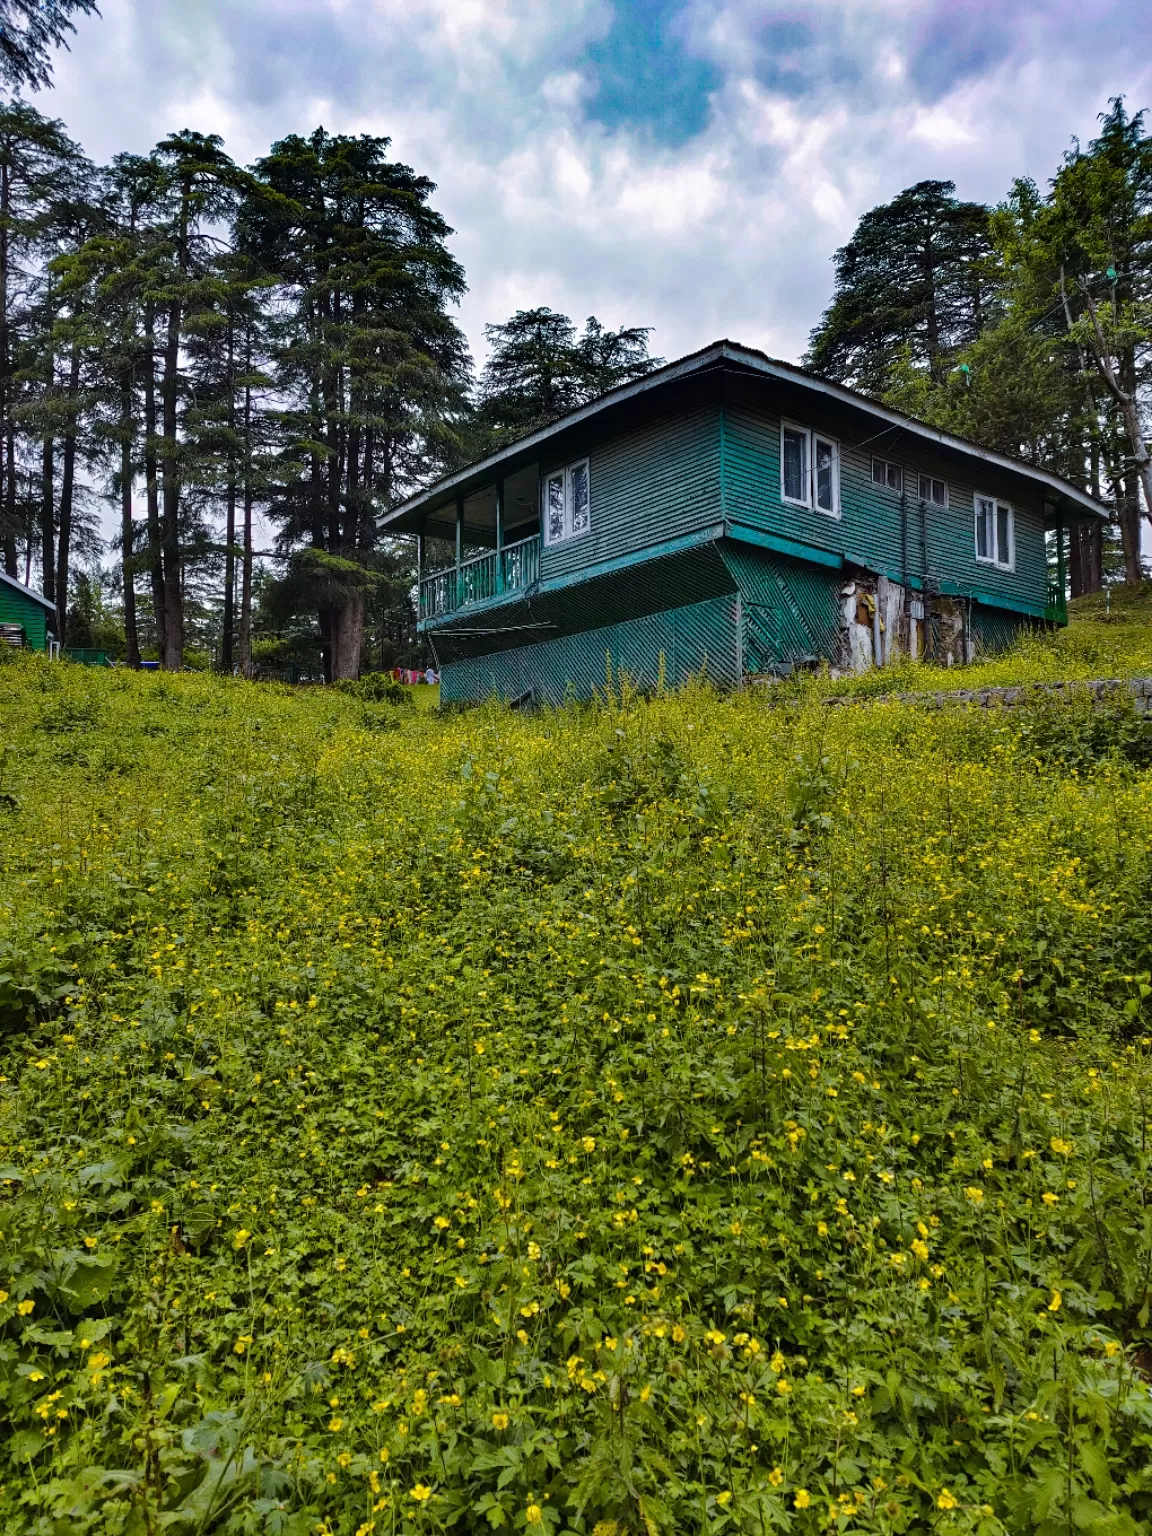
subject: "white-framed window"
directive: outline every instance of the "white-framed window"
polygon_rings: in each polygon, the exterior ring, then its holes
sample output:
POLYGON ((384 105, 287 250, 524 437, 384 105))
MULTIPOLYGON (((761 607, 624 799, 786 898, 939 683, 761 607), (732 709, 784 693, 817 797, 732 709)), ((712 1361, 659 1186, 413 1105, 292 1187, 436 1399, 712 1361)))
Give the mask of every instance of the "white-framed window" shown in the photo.
POLYGON ((544 479, 543 496, 543 527, 545 544, 554 545, 586 533, 590 528, 590 492, 589 461, 585 459, 564 468, 550 472, 544 479))
POLYGON ((879 458, 873 456, 872 463, 872 476, 873 482, 900 493, 903 489, 903 470, 901 466, 891 461, 879 458))
POLYGON ((919 474, 919 499, 927 504, 943 507, 948 507, 948 493, 947 482, 943 479, 924 474, 919 474))
POLYGON ((781 494, 783 501, 812 508, 834 517, 840 516, 840 457, 838 444, 827 435, 787 422, 781 422, 781 494))
POLYGON ((977 561, 1007 570, 1014 569, 1015 556, 1014 541, 1014 518, 1011 506, 997 499, 977 494, 975 498, 975 556, 977 561))

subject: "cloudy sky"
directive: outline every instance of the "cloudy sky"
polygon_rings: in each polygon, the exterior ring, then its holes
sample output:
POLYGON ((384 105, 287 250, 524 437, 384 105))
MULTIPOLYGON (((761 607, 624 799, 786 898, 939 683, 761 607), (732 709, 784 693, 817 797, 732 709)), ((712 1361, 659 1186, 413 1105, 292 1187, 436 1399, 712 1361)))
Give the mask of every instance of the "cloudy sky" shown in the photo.
POLYGON ((456 231, 452 244, 470 283, 460 317, 480 357, 485 323, 538 303, 612 324, 651 324, 653 350, 670 358, 724 335, 797 359, 831 289, 830 257, 866 208, 922 178, 952 178, 963 197, 997 200, 1017 173, 1047 179, 1073 135, 1088 138, 1108 97, 1123 92, 1133 109, 1152 104, 1151 0, 815 0, 790 6, 765 0, 101 0, 103 20, 80 20, 72 52, 58 60, 56 89, 37 98, 39 109, 60 116, 94 159, 146 148, 182 126, 222 134, 233 157, 249 163, 277 137, 314 128, 391 135, 394 154, 438 182, 437 205, 456 231))

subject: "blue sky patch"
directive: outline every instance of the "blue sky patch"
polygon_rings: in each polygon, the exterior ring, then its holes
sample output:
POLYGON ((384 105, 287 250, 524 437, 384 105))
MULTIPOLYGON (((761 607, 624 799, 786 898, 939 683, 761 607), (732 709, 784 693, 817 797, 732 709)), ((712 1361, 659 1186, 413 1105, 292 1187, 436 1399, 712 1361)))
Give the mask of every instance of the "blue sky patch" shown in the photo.
POLYGON ((705 129, 709 114, 709 94, 720 85, 720 72, 708 61, 692 53, 687 44, 682 23, 685 10, 683 0, 616 0, 612 25, 606 36, 589 47, 584 58, 594 75, 595 87, 587 106, 588 117, 610 129, 631 125, 647 129, 658 143, 671 147, 679 146, 705 129))

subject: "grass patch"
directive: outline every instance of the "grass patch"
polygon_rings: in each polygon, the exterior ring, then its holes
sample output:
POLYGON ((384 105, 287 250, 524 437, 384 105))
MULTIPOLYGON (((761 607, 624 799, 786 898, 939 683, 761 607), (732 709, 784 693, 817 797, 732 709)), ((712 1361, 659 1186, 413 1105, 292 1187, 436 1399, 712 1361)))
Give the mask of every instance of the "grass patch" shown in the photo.
MULTIPOLYGON (((826 710, 819 685, 777 705, 703 691, 522 717, 493 707, 445 717, 340 694, 200 676, 134 676, 19 660, 0 667, 0 1404, 0 1519, 6 1532, 575 1532, 827 1531, 1139 1532, 1152 1516, 1149 1166, 1152 781, 1122 722, 1071 752, 1029 711, 826 710)), ((1072 665, 1074 631, 1049 642, 1055 671, 1072 665)), ((1010 681, 1047 666, 1038 641, 1010 681)))

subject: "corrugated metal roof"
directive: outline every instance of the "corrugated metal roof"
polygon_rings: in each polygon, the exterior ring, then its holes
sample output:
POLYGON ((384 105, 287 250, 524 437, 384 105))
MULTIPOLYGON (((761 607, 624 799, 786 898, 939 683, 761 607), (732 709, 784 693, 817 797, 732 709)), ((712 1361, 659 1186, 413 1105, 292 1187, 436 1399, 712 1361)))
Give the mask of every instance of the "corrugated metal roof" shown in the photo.
POLYGON ((673 383, 715 369, 733 368, 774 380, 779 383, 820 394, 958 454, 973 457, 1046 487, 1055 496, 1094 516, 1107 517, 1106 509, 1087 493, 1061 477, 958 436, 937 429, 801 367, 725 339, 675 361, 627 385, 623 385, 452 475, 446 476, 405 501, 380 520, 381 528, 402 531, 412 528, 411 514, 432 511, 474 484, 517 461, 521 462, 557 435, 619 405, 673 383))

